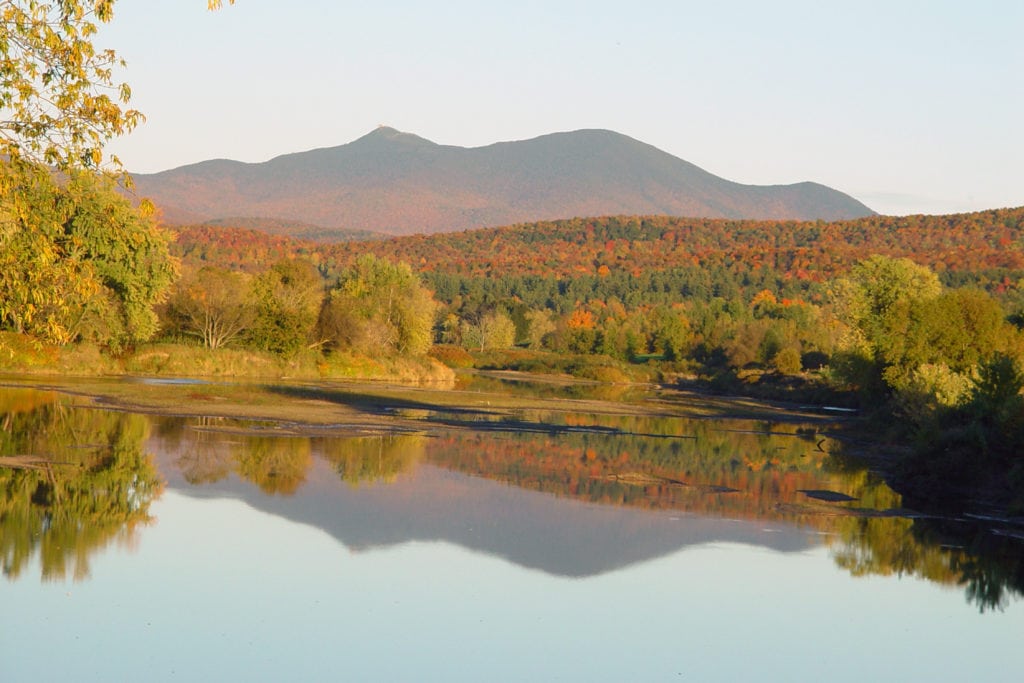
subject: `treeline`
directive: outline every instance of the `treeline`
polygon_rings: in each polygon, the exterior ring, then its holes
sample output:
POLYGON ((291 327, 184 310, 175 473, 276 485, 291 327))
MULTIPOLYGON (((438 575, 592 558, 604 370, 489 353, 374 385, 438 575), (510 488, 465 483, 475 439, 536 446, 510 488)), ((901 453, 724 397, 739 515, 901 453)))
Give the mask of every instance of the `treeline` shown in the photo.
POLYGON ((910 258, 937 271, 1024 270, 1024 207, 942 216, 874 217, 839 222, 804 222, 698 219, 663 216, 623 216, 539 222, 506 227, 335 244, 320 244, 267 236, 255 231, 197 226, 179 230, 178 247, 186 260, 215 261, 236 268, 252 267, 271 254, 276 258, 306 254, 329 270, 342 266, 364 252, 410 263, 416 270, 474 277, 517 276, 550 276, 562 279, 588 274, 602 276, 619 271, 631 273, 694 265, 746 270, 771 269, 790 279, 823 281, 873 254, 910 258))
MULTIPOLYGON (((945 216, 876 217, 831 223, 819 222, 740 221, 664 217, 612 217, 544 222, 493 229, 338 244, 314 244, 245 230, 219 229, 202 226, 180 230, 174 248, 186 263, 213 263, 240 270, 258 270, 281 258, 307 258, 326 275, 340 271, 363 252, 409 264, 422 275, 441 303, 461 318, 478 318, 496 307, 546 309, 562 315, 593 302, 619 302, 628 309, 722 299, 731 306, 748 305, 765 289, 780 300, 823 304, 828 298, 827 283, 874 254, 908 258, 935 271, 947 287, 979 287, 999 298, 1008 312, 1019 316, 1024 307, 1024 207, 945 216)), ((525 341, 523 324, 517 320, 519 342, 525 341)))
MULTIPOLYGON (((257 265, 265 257, 306 259, 326 278, 368 253, 413 264, 438 302, 432 341, 482 351, 518 346, 561 353, 604 355, 623 362, 669 361, 680 371, 721 373, 757 369, 792 374, 824 367, 839 384, 858 389, 871 405, 906 382, 911 364, 944 365, 967 377, 984 354, 1018 352, 1016 323, 1024 319, 1024 251, 1021 247, 1024 208, 945 216, 876 217, 835 223, 707 220, 664 217, 618 217, 547 222, 503 228, 358 243, 315 245, 246 231, 200 228, 182 230, 175 245, 186 264, 215 262, 241 269, 257 265), (871 277, 896 278, 888 285, 905 288, 907 272, 934 283, 921 306, 910 306, 888 325, 913 325, 902 333, 924 335, 918 359, 894 359, 893 354, 911 354, 899 333, 875 341, 875 351, 864 351, 864 340, 879 331, 856 310, 871 293, 871 277), (937 341, 944 333, 929 326, 957 320, 965 339, 937 341), (981 311, 1000 322, 985 331, 978 328, 981 311), (950 356, 956 343, 978 350, 950 356), (880 365, 901 367, 882 379, 880 365), (875 353, 870 363, 850 360, 875 353)), ((901 293, 909 301, 919 294, 901 293)))

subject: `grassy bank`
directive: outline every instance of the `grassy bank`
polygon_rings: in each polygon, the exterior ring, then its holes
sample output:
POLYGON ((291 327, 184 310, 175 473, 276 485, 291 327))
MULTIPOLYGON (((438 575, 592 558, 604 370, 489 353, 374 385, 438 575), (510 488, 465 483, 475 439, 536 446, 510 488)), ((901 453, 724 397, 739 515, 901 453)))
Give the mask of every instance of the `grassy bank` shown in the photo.
POLYGON ((222 348, 212 349, 188 344, 158 343, 141 345, 131 352, 115 358, 88 343, 61 347, 43 344, 28 336, 0 332, 0 372, 37 375, 78 376, 82 377, 125 375, 163 377, 270 380, 293 379, 302 380, 347 379, 418 383, 450 383, 454 381, 454 372, 442 363, 428 356, 372 358, 347 354, 337 354, 327 357, 315 351, 307 351, 288 357, 247 349, 222 348))

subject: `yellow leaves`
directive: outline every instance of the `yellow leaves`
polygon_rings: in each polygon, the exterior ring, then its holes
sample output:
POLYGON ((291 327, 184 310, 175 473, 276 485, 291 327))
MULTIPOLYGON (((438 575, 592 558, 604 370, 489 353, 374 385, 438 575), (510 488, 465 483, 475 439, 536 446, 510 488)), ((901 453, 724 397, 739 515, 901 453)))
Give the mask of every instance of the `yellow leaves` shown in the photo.
POLYGON ((755 308, 760 305, 768 305, 773 306, 777 304, 777 299, 774 293, 767 289, 764 289, 756 294, 751 301, 751 307, 755 308))
POLYGON ((97 18, 102 22, 107 22, 113 17, 113 6, 114 0, 94 0, 93 9, 97 18))
POLYGON ((63 0, 59 2, 39 2, 27 0, 0 0, 0 106, 6 110, 5 121, 0 121, 0 154, 53 164, 63 169, 85 166, 94 168, 102 165, 102 157, 95 154, 110 138, 129 131, 143 119, 135 110, 123 110, 116 102, 126 105, 132 96, 128 85, 115 83, 114 69, 125 64, 113 50, 97 50, 91 41, 97 30, 96 22, 106 22, 112 18, 114 0, 63 0))
POLYGON ((86 172, 68 173, 64 187, 56 187, 50 171, 23 164, 0 166, 0 208, 4 237, 0 257, 0 327, 31 333, 48 342, 62 344, 78 337, 83 320, 102 310, 110 310, 115 296, 124 302, 124 316, 133 315, 133 320, 113 330, 116 315, 103 318, 104 334, 149 336, 144 309, 161 296, 174 274, 175 266, 167 256, 168 237, 136 212, 127 200, 115 192, 113 181, 86 172))

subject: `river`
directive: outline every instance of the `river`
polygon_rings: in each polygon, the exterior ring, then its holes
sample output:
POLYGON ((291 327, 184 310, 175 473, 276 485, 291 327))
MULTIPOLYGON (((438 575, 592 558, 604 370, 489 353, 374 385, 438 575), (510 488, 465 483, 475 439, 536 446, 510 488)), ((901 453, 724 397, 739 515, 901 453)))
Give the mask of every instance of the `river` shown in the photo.
POLYGON ((275 422, 205 417, 168 417, 102 409, 56 392, 0 387, 0 560, 0 601, 7 616, 0 630, 0 681, 239 680, 692 681, 780 680, 1017 681, 1024 667, 1021 551, 1012 529, 958 517, 925 517, 902 508, 899 496, 852 458, 830 422, 578 412, 567 398, 562 409, 524 410, 501 416, 396 408, 404 427, 392 430, 283 429, 275 422))

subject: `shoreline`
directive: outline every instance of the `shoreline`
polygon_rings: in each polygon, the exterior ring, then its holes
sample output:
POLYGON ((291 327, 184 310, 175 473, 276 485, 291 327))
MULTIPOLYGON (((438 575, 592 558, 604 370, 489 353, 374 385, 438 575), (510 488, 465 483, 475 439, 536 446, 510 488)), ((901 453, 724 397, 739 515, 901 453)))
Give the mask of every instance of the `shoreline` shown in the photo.
MULTIPOLYGON (((0 376, 0 387, 52 391, 77 398, 96 408, 174 417, 208 417, 282 423, 297 431, 304 429, 321 435, 327 427, 337 427, 339 432, 350 430, 421 431, 441 427, 424 421, 425 414, 438 413, 460 416, 464 424, 472 422, 465 417, 496 418, 514 416, 523 412, 578 413, 700 419, 709 418, 809 423, 838 426, 848 422, 849 418, 800 410, 805 407, 745 397, 717 396, 692 390, 646 385, 651 394, 640 401, 621 401, 592 398, 531 397, 494 391, 355 381, 226 381, 220 378, 198 378, 169 382, 131 375, 101 377, 45 376, 9 374, 0 376)), ((594 386, 594 382, 561 381, 568 386, 594 386)), ((534 379, 525 373, 519 379, 527 383, 534 379)))

